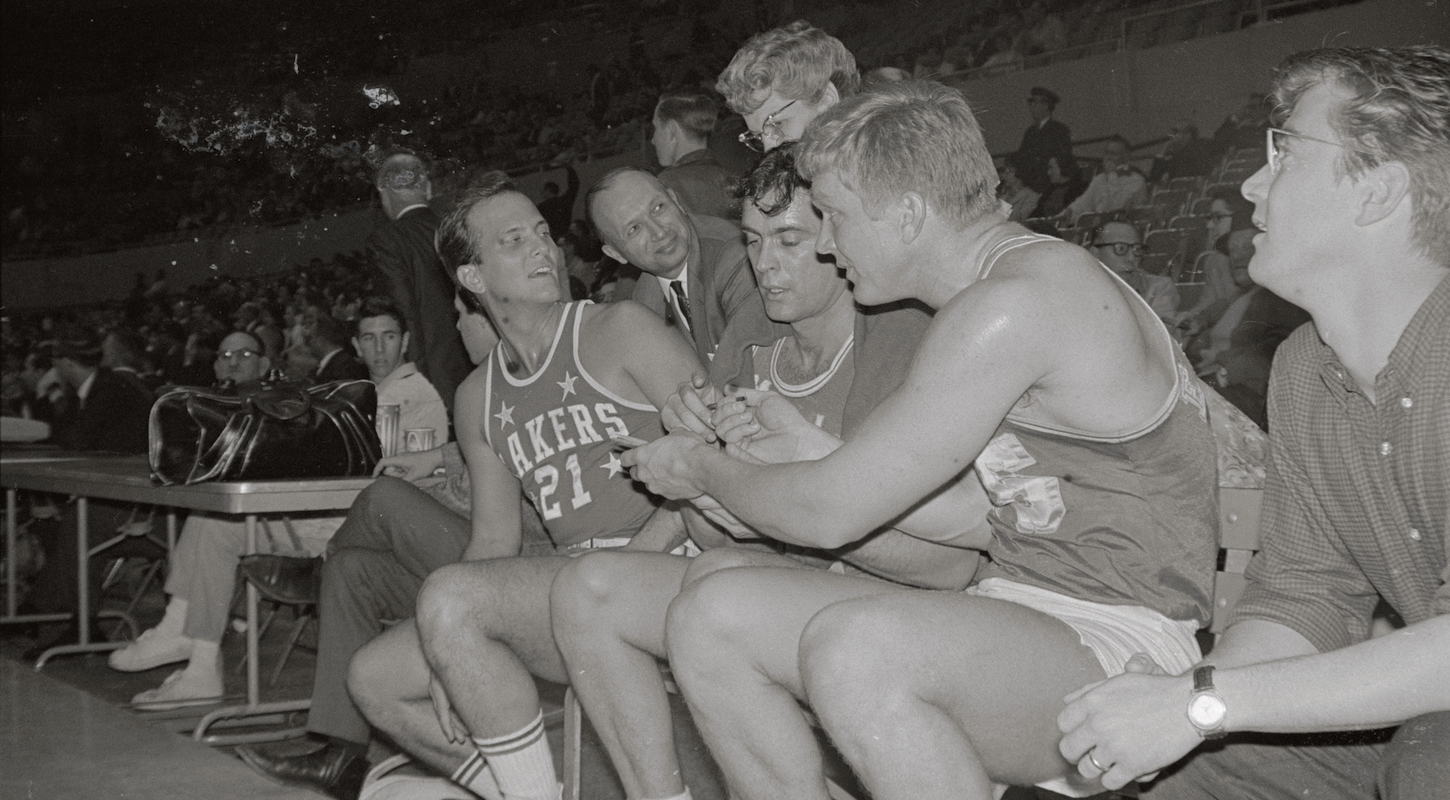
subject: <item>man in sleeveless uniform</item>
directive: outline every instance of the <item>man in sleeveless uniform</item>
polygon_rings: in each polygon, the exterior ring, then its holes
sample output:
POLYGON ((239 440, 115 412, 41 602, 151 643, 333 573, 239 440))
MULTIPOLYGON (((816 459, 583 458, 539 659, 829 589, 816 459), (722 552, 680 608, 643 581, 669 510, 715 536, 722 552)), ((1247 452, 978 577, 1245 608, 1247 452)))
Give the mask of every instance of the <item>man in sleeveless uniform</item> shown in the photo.
POLYGON ((630 302, 606 306, 562 302, 557 278, 564 261, 536 207, 497 172, 468 191, 440 228, 440 254, 469 299, 482 304, 503 339, 488 358, 460 387, 456 430, 472 483, 472 537, 461 562, 434 571, 419 594, 417 619, 395 626, 357 653, 350 668, 349 688, 363 716, 411 754, 483 797, 554 798, 559 790, 546 740, 533 675, 563 683, 567 678, 549 629, 548 589, 557 571, 570 560, 564 556, 520 558, 520 493, 532 500, 556 546, 580 548, 617 545, 652 524, 678 524, 678 513, 663 510, 621 469, 614 436, 654 438, 662 434, 657 407, 700 366, 687 345, 650 312, 630 302))
MULTIPOLYGON (((732 458, 684 428, 624 455, 637 478, 668 498, 710 497, 750 527, 776 540, 807 547, 841 548, 889 521, 988 552, 977 584, 965 592, 929 592, 849 575, 746 568, 718 570, 687 586, 670 608, 666 633, 671 666, 707 742, 738 797, 826 798, 819 750, 796 702, 804 699, 874 797, 991 798, 994 784, 1037 784, 1080 795, 1101 791, 1095 782, 1075 786, 1076 768, 1057 752, 1056 716, 1067 693, 1122 670, 1129 657, 1142 650, 1184 669, 1200 655, 1192 633, 1209 618, 1216 540, 1216 455, 1199 385, 1166 329, 1137 294, 1082 249, 1008 223, 994 196, 996 174, 973 115, 959 92, 931 82, 893 84, 845 100, 812 123, 800 159, 823 221, 816 248, 834 254, 864 304, 914 297, 938 310, 906 378, 844 442, 828 437, 772 395, 746 396, 755 418, 721 434, 756 461, 732 458), (986 495, 952 481, 972 467, 986 495)), ((729 426, 735 403, 712 418, 729 426)))
MULTIPOLYGON (((552 593, 555 637, 569 667, 572 684, 611 757, 629 798, 689 798, 675 753, 669 703, 656 660, 664 657, 664 615, 686 576, 691 560, 656 552, 601 552, 573 561, 556 579, 552 593)), ((843 414, 855 371, 854 349, 857 312, 850 289, 831 259, 815 253, 814 243, 821 221, 810 205, 809 187, 794 170, 792 144, 770 151, 744 182, 743 230, 760 291, 771 319, 790 325, 781 338, 748 347, 743 374, 712 372, 715 386, 736 382, 746 388, 783 394, 811 423, 834 436, 841 435, 843 414)), ((854 572, 865 570, 888 579, 939 588, 962 588, 971 579, 979 556, 976 551, 929 542, 888 529, 876 532, 858 547, 840 553, 780 547, 709 509, 711 519, 723 522, 723 533, 687 510, 691 539, 702 549, 728 545, 737 555, 732 563, 782 567, 829 566, 840 560, 854 572)))

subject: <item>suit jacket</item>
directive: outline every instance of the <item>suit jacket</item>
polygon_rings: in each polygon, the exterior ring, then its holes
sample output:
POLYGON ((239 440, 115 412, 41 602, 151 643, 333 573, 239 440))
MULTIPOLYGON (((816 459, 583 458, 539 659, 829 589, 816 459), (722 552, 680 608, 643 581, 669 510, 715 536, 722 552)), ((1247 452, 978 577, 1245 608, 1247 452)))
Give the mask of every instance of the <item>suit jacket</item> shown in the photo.
POLYGON ((440 393, 451 414, 455 390, 473 368, 456 327, 456 311, 453 305, 454 287, 434 249, 434 237, 441 220, 430 208, 416 208, 406 212, 398 219, 375 230, 366 243, 369 274, 374 291, 392 298, 404 316, 409 334, 409 345, 405 359, 414 363, 440 393))
POLYGON ((53 439, 66 449, 132 453, 146 453, 148 449, 150 411, 155 397, 144 389, 138 381, 118 375, 106 368, 99 368, 84 404, 78 404, 57 419, 53 439))
POLYGON ((550 227, 551 236, 557 239, 568 232, 572 221, 574 204, 580 187, 579 175, 571 164, 565 164, 567 187, 561 195, 538 202, 537 208, 550 227))
POLYGON ((690 214, 686 217, 696 233, 696 243, 691 249, 687 265, 690 310, 695 329, 692 336, 674 317, 672 306, 666 299, 655 276, 647 273, 641 276, 634 289, 633 299, 665 318, 693 343, 701 364, 708 366, 730 320, 747 310, 758 319, 766 319, 763 302, 758 290, 739 229, 728 220, 690 214))
POLYGON ((339 380, 348 380, 369 379, 369 374, 366 367, 348 349, 344 348, 332 356, 323 368, 315 375, 315 382, 322 383, 339 380))
POLYGON ((1034 191, 1044 193, 1048 190, 1047 162, 1050 158, 1057 157, 1065 171, 1072 168, 1060 162, 1072 158, 1071 134, 1068 126, 1054 119, 1050 119, 1040 126, 1036 122, 1025 130, 1017 153, 1019 176, 1034 191))
POLYGON ((709 149, 703 148, 687 154, 679 159, 675 164, 661 172, 658 177, 665 186, 675 192, 683 208, 689 213, 738 220, 740 216, 739 202, 731 196, 730 185, 735 177, 721 165, 709 149))

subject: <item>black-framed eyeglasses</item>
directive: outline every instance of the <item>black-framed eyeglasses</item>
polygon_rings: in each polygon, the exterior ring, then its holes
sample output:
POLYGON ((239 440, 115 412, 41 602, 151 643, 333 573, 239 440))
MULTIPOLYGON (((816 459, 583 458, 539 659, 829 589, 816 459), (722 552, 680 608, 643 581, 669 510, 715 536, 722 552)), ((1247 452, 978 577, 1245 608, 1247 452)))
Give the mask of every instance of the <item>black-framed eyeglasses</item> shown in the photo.
POLYGON ((1104 242, 1102 243, 1096 243, 1092 246, 1099 248, 1111 248, 1116 255, 1121 256, 1125 256, 1131 251, 1134 256, 1143 256, 1146 247, 1142 244, 1136 244, 1120 242, 1104 242))
POLYGON ((1271 127, 1266 130, 1266 148, 1268 165, 1271 174, 1277 174, 1281 168, 1281 137, 1291 137, 1326 144, 1363 155, 1374 156, 1362 150, 1340 143, 1303 134, 1285 129, 1271 127))
POLYGON ((764 140, 765 135, 777 135, 782 123, 774 118, 799 101, 793 100, 765 117, 761 125, 761 130, 757 132, 748 131, 739 135, 738 141, 756 152, 765 152, 764 140))
POLYGON ((259 352, 249 349, 220 351, 217 355, 218 360, 230 360, 234 358, 247 359, 255 358, 261 355, 259 352))

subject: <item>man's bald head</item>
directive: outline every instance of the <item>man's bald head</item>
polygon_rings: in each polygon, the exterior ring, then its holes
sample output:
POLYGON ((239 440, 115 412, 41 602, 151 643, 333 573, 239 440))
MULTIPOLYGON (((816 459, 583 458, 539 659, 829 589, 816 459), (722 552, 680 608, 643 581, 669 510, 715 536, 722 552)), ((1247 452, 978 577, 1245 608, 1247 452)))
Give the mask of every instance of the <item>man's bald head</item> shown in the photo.
POLYGON ((396 219, 403 209, 413 205, 425 203, 431 198, 432 189, 428 163, 412 152, 400 152, 386 158, 379 167, 375 176, 375 184, 384 207, 390 218, 396 219))

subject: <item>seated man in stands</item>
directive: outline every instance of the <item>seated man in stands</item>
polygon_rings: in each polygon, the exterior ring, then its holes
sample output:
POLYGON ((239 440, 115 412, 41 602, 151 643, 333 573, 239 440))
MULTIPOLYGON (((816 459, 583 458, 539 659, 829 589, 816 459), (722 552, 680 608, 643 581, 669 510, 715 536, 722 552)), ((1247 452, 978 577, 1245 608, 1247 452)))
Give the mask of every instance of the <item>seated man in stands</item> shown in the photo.
MULTIPOLYGON (((816 247, 836 256, 863 303, 918 297, 938 310, 904 381, 844 443, 825 435, 772 395, 747 395, 755 419, 730 430, 735 445, 760 463, 733 458, 684 429, 622 456, 652 491, 679 499, 709 496, 749 526, 778 541, 809 547, 843 547, 910 510, 929 513, 918 501, 974 464, 988 497, 942 509, 942 531, 987 518, 971 546, 989 552, 985 581, 964 592, 928 592, 854 576, 747 568, 717 570, 687 587, 671 606, 666 633, 671 665, 703 733, 737 797, 826 798, 819 751, 795 701, 806 698, 874 797, 992 797, 991 783, 1064 783, 1075 769, 1057 753, 1054 722, 1064 695, 1092 679, 1120 672, 1133 652, 1152 651, 1181 669, 1199 658, 1193 632, 1209 618, 1216 540, 1216 455, 1199 385, 1160 321, 1140 298, 1081 249, 1008 223, 993 193, 996 176, 972 112, 956 90, 926 82, 898 84, 842 101, 808 130, 801 162, 824 218, 816 247)), ((728 425, 737 404, 725 404, 713 421, 728 425)))
MULTIPOLYGON (((247 549, 245 521, 224 515, 195 513, 188 518, 176 546, 166 588, 171 597, 162 621, 129 645, 110 654, 110 667, 131 673, 186 659, 187 667, 173 672, 159 688, 138 693, 132 703, 152 711, 218 701, 223 687, 219 648, 229 614, 237 562, 247 549)), ((407 343, 402 316, 389 300, 370 297, 364 304, 353 346, 378 387, 378 403, 399 405, 400 411, 396 447, 401 452, 403 430, 430 428, 438 441, 448 441, 448 418, 435 388, 403 358, 407 343)), ((269 535, 257 537, 259 546, 297 556, 319 556, 343 520, 331 512, 295 515, 280 525, 268 524, 269 535)), ((217 381, 243 387, 259 382, 271 366, 254 335, 238 331, 225 338, 216 365, 217 381)))
POLYGON ((1126 282, 1145 299, 1156 314, 1166 321, 1175 319, 1180 300, 1177 286, 1170 278, 1141 271, 1140 264, 1144 248, 1136 226, 1126 222, 1107 222, 1092 231, 1089 248, 1101 262, 1126 282))
POLYGON ((311 322, 306 335, 307 344, 314 357, 319 359, 312 379, 318 383, 340 380, 367 379, 368 370, 348 349, 349 340, 347 325, 325 311, 320 311, 311 322))
POLYGON ((1113 137, 1104 147, 1101 171, 1093 177, 1086 190, 1064 208, 1063 215, 1074 222, 1084 214, 1112 212, 1146 203, 1148 199, 1147 181, 1141 172, 1128 161, 1129 148, 1127 142, 1120 137, 1113 137))
POLYGON ((1279 347, 1269 390, 1271 453, 1260 533, 1262 548, 1246 570, 1248 585, 1220 642, 1190 671, 1164 665, 1167 675, 1127 674, 1078 694, 1059 717, 1062 753, 1110 789, 1174 764, 1144 798, 1443 798, 1450 781, 1450 491, 1450 218, 1450 51, 1440 45, 1397 49, 1325 49, 1294 54, 1281 64, 1274 82, 1276 125, 1268 142, 1268 164, 1243 183, 1260 229, 1250 270, 1255 282, 1303 306, 1313 318, 1279 347), (1383 602, 1406 623, 1403 629, 1371 639, 1371 617, 1383 602), (1207 739, 1219 740, 1180 763, 1207 739))
MULTIPOLYGON (((615 765, 629 798, 689 798, 675 753, 666 690, 655 660, 665 658, 665 614, 686 575, 690 559, 656 552, 598 552, 573 561, 556 579, 552 595, 553 628, 575 690, 615 765)), ((847 395, 854 383, 857 309, 846 281, 830 258, 819 255, 813 247, 821 220, 810 204, 809 186, 794 170, 793 143, 772 150, 744 181, 743 227, 754 270, 771 319, 790 325, 781 337, 747 346, 741 372, 725 367, 723 354, 712 364, 712 386, 733 384, 784 395, 809 419, 833 436, 841 435, 847 395)), ((978 552, 911 537, 889 528, 874 532, 861 546, 842 552, 782 548, 741 526, 729 526, 729 538, 687 510, 691 538, 699 547, 736 546, 738 563, 782 567, 827 567, 841 560, 853 574, 862 570, 891 580, 940 588, 962 588, 975 572, 978 552)), ((925 328, 926 317, 915 314, 916 336, 902 332, 894 356, 903 369, 925 328)), ((872 402, 885 396, 893 387, 876 385, 872 402)), ((910 309, 887 313, 915 315, 910 309)))
POLYGON ((554 646, 549 621, 549 588, 567 556, 520 558, 519 497, 528 494, 558 548, 582 548, 620 544, 652 525, 669 525, 660 538, 672 539, 680 523, 678 513, 661 508, 620 467, 615 436, 657 437, 663 433, 657 409, 700 367, 688 344, 648 310, 629 302, 605 306, 562 302, 557 278, 563 259, 537 209, 499 172, 467 192, 440 228, 440 252, 462 288, 486 309, 503 339, 487 361, 462 384, 458 396, 460 447, 468 463, 472 501, 471 537, 461 563, 441 568, 428 578, 419 596, 417 621, 398 624, 362 649, 352 661, 348 685, 366 719, 413 755, 484 797, 555 798, 560 790, 546 741, 533 675, 564 683, 568 676, 554 646))

